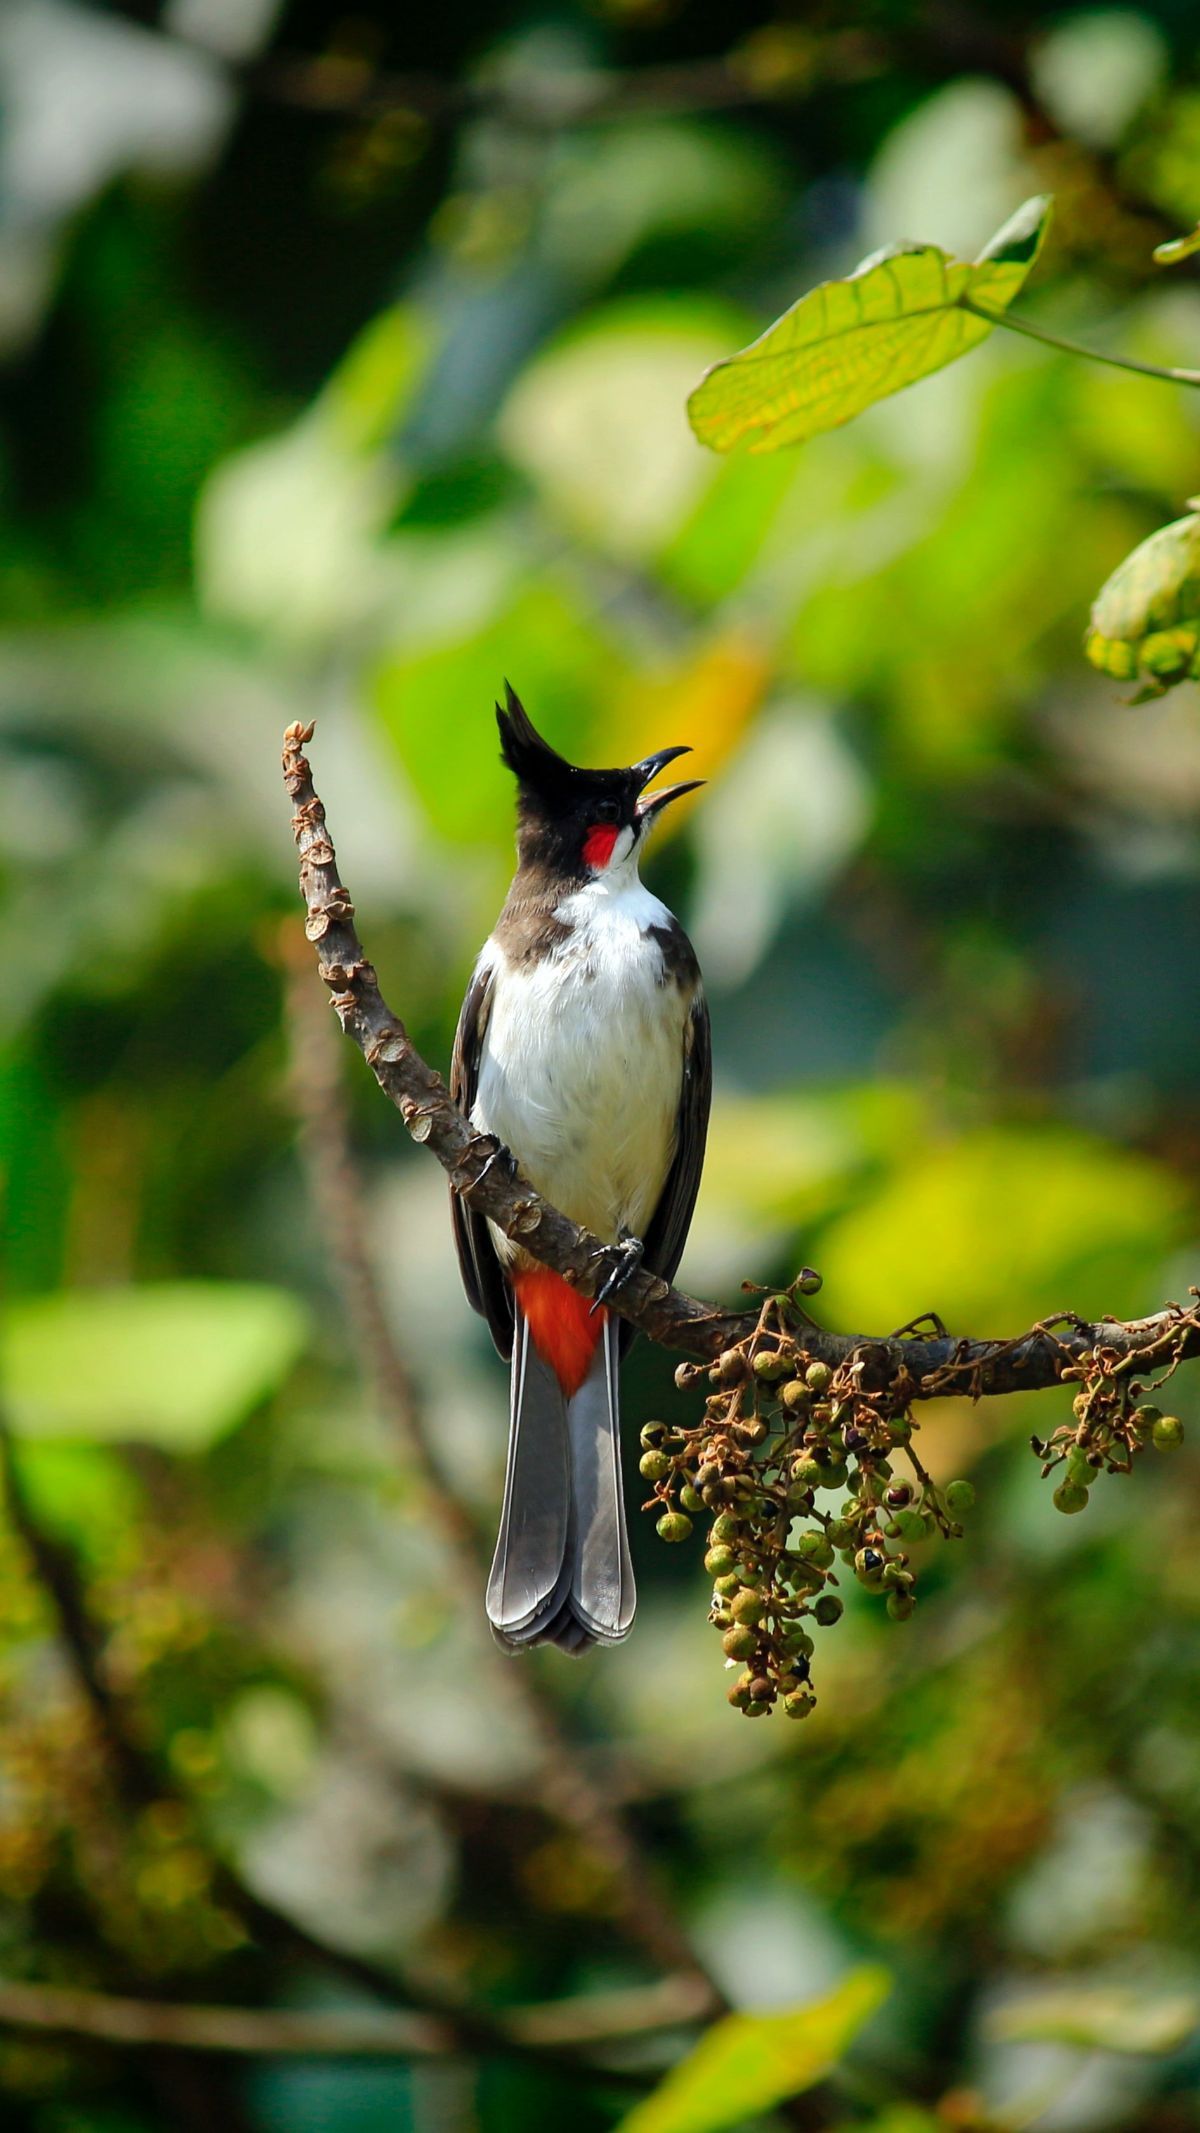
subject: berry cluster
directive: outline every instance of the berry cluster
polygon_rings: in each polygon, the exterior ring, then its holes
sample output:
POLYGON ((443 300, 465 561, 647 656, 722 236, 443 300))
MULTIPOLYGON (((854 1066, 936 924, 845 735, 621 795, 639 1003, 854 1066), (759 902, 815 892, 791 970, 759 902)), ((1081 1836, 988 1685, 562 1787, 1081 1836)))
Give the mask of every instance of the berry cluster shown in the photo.
MULTIPOLYGON (((683 1362, 674 1374, 680 1390, 709 1382, 703 1421, 694 1429, 654 1420, 642 1429, 640 1473, 654 1490, 644 1508, 657 1513, 657 1532, 669 1543, 688 1539, 696 1516, 710 1515, 705 1567, 714 1580, 711 1613, 729 1665, 742 1667, 728 1701, 748 1716, 761 1716, 780 1704, 789 1717, 805 1717, 816 1704, 810 1676, 814 1627, 831 1625, 843 1613, 839 1569, 882 1600, 891 1619, 906 1620, 916 1605, 916 1577, 908 1549, 934 1536, 961 1538, 957 1517, 974 1502, 974 1489, 965 1479, 937 1487, 914 1449, 913 1401, 964 1388, 957 1360, 917 1379, 903 1366, 886 1384, 871 1383, 870 1343, 852 1350, 836 1368, 805 1349, 812 1328, 798 1300, 820 1288, 820 1277, 806 1270, 787 1292, 767 1295, 752 1330, 709 1365, 683 1362)), ((1149 1403, 1132 1369, 1158 1373, 1149 1390, 1165 1385, 1200 1335, 1200 1289, 1188 1308, 1168 1305, 1162 1336, 1133 1355, 1101 1344, 1081 1350, 1061 1343, 1060 1320, 1045 1320, 1005 1351, 1037 1338, 1059 1345, 1058 1378, 1077 1385, 1071 1421, 1031 1443, 1046 1475, 1062 1470, 1053 1501, 1064 1514, 1080 1511, 1099 1472, 1127 1473, 1143 1448, 1172 1449, 1184 1440, 1181 1420, 1149 1403)))
POLYGON ((1076 1514, 1087 1505, 1089 1490, 1101 1472, 1128 1473, 1137 1454, 1148 1446, 1167 1452, 1183 1443, 1184 1431, 1181 1419, 1142 1399, 1143 1386, 1125 1374, 1122 1359, 1102 1348, 1087 1350, 1062 1372, 1062 1380, 1080 1385, 1073 1401, 1073 1421, 1062 1425, 1045 1440, 1035 1436, 1029 1440, 1045 1476, 1062 1470, 1054 1495, 1055 1506, 1064 1514, 1076 1514))
POLYGON ((814 1627, 831 1626, 843 1613, 838 1567, 883 1601, 891 1618, 904 1621, 914 1610, 916 1579, 908 1549, 931 1535, 959 1536, 956 1514, 968 1508, 975 1494, 966 1480, 936 1488, 913 1449, 914 1421, 902 1396, 866 1385, 864 1361, 854 1356, 835 1370, 806 1352, 786 1297, 769 1298, 752 1333, 709 1366, 683 1363, 675 1373, 681 1390, 706 1378, 711 1386, 703 1421, 694 1429, 655 1420, 642 1429, 640 1475, 654 1487, 646 1508, 657 1512, 657 1533, 669 1543, 688 1539, 696 1516, 710 1514, 705 1567, 714 1580, 711 1617, 729 1664, 742 1666, 728 1701, 747 1716, 763 1716, 779 1704, 789 1717, 806 1717, 816 1703, 810 1677, 814 1627))

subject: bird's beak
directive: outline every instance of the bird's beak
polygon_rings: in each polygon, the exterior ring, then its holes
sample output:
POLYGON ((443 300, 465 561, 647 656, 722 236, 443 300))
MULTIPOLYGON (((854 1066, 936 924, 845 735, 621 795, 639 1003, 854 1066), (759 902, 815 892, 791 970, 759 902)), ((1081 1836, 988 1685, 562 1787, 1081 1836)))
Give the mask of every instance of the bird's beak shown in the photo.
MULTIPOLYGON (((700 787, 706 781, 694 780, 674 785, 642 797, 638 802, 635 812, 638 822, 649 821, 671 802, 700 787)), ((643 788, 651 782, 665 766, 691 750, 686 744, 658 751, 633 767, 643 788)))

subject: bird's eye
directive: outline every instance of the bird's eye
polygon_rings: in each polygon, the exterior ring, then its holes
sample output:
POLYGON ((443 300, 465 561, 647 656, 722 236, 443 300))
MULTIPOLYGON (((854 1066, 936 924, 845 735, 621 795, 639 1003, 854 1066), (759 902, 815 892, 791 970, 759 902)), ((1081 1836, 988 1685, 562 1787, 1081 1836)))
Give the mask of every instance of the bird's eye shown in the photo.
POLYGON ((610 823, 619 820, 619 808, 616 801, 610 800, 598 803, 592 811, 593 817, 597 822, 610 823))

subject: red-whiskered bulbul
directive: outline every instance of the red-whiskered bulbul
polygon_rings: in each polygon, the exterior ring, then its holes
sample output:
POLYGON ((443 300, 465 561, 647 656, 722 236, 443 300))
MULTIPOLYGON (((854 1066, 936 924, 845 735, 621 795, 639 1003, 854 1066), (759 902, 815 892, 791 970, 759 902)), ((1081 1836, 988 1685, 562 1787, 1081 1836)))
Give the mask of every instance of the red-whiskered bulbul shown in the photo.
POLYGON ((620 1641, 632 1626, 636 1599, 622 1500, 617 1365, 633 1333, 602 1301, 639 1260, 670 1280, 680 1259, 698 1191, 711 1090, 709 1026, 696 958, 680 925, 638 878, 640 848, 660 811, 702 780, 646 792, 653 778, 687 748, 667 748, 626 769, 591 769, 573 766, 544 742, 506 683, 506 710, 496 706, 504 761, 517 779, 518 867, 498 922, 481 953, 459 1017, 451 1090, 476 1127, 505 1143, 536 1190, 612 1248, 612 1264, 596 1305, 453 1197, 455 1241, 469 1302, 487 1319, 496 1347, 511 1363, 510 1432, 501 1524, 487 1591, 487 1612, 497 1639, 511 1651, 547 1641, 574 1653, 593 1641, 620 1641))

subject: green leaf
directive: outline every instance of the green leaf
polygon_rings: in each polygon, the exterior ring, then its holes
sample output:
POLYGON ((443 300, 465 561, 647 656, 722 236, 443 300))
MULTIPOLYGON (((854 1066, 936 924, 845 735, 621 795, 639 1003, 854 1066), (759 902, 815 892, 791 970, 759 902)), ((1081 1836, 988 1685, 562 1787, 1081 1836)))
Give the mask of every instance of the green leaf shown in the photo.
POLYGON ((1152 257, 1157 264, 1166 266, 1180 263, 1200 251, 1200 223, 1188 235, 1165 241, 1154 247, 1152 257))
POLYGON ((1084 648, 1091 664, 1118 680, 1142 679, 1135 702, 1162 695, 1179 681, 1200 674, 1200 499, 1189 499, 1193 508, 1189 515, 1162 527, 1134 549, 1108 578, 1094 602, 1084 648))
POLYGON ((904 1155, 870 1198, 830 1223, 810 1253, 825 1277, 825 1295, 842 1324, 895 1324, 934 1303, 951 1330, 1003 1335, 1065 1302, 1089 1317, 1110 1311, 1124 1317, 1150 1305, 1161 1260, 1181 1233, 1187 1207, 1177 1180, 1165 1166, 1091 1136, 1063 1128, 992 1126, 904 1155))
POLYGON ((1135 2056, 1159 2056, 1177 2051, 1200 2026, 1200 1996, 1192 1992, 1162 1993, 1152 1996, 1116 1987, 1082 1987, 1036 1994, 995 2011, 988 2024, 991 2036, 1004 2041, 1061 2043, 1083 2050, 1101 2050, 1135 2056))
POLYGON ((710 370, 689 398, 688 415, 698 440, 721 452, 743 443, 752 454, 771 451, 846 423, 865 408, 956 360, 989 336, 993 323, 965 306, 979 304, 1003 312, 1020 291, 1039 254, 1052 206, 1049 197, 1028 200, 995 236, 974 264, 962 263, 934 245, 894 246, 869 258, 847 279, 825 283, 801 298, 753 344, 710 370))
POLYGON ((0 1333, 0 1371, 13 1432, 29 1438, 149 1443, 178 1454, 203 1450, 240 1422, 281 1383, 303 1351, 308 1333, 302 1305, 286 1291, 264 1286, 195 1282, 71 1292, 23 1301, 13 1306, 0 1333))
POLYGON ((625 299, 607 306, 556 340, 522 372, 502 410, 498 429, 503 450, 534 484, 552 512, 576 535, 625 561, 642 562, 657 555, 721 470, 696 452, 680 409, 690 381, 742 328, 731 307, 675 298, 670 302, 625 299))
POLYGON ((891 1988, 887 1972, 873 1966, 853 1970, 827 1998, 791 2010, 729 2014, 707 2031, 691 2054, 670 2072, 658 2088, 620 2122, 618 2133, 714 2133, 767 2110, 819 2082, 837 2063, 891 1988))

